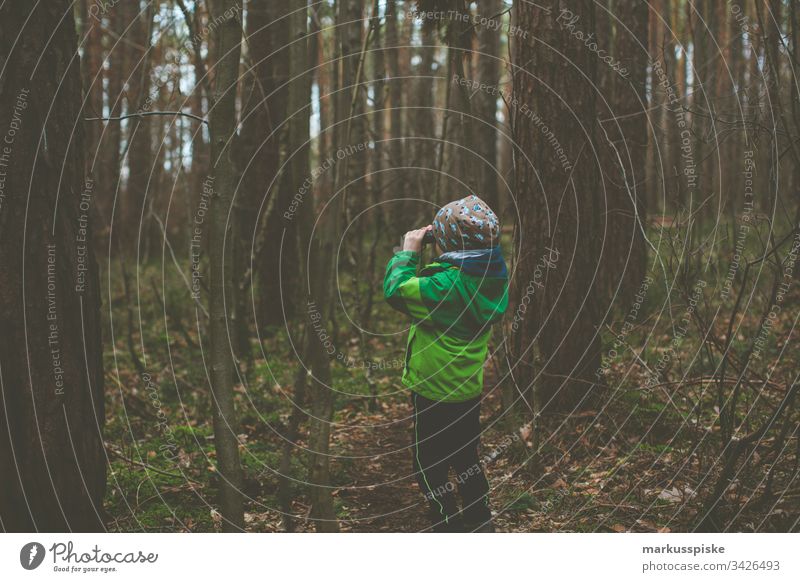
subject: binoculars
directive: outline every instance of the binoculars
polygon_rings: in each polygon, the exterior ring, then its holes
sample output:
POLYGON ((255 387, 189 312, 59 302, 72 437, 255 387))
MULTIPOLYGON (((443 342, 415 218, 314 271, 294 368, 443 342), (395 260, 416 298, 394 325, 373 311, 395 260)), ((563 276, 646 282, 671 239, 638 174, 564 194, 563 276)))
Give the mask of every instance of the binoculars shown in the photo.
MULTIPOLYGON (((428 230, 430 231, 426 231, 423 237, 422 242, 423 247, 427 245, 432 244, 436 241, 432 230, 428 230)), ((398 250, 403 248, 404 244, 405 235, 402 235, 400 242, 400 246, 396 248, 398 250)))

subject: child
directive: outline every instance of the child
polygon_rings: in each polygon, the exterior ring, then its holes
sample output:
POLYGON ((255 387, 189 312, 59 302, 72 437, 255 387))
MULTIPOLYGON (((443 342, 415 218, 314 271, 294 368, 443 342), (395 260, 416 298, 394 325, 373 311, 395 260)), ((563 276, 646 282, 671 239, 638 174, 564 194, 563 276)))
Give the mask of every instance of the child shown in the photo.
POLYGON ((488 504, 488 483, 481 468, 478 453, 480 432, 479 411, 483 380, 483 366, 486 359, 492 324, 500 320, 508 305, 507 271, 500 247, 500 225, 497 217, 481 199, 473 195, 447 204, 437 213, 433 225, 406 233, 402 249, 389 261, 384 281, 384 294, 389 305, 413 318, 408 337, 402 382, 410 389, 414 411, 413 462, 420 488, 429 502, 433 531, 494 531, 488 504), (416 274, 425 235, 430 231, 435 241, 437 258, 416 274), (457 486, 464 508, 459 512, 452 491, 457 486), (447 479, 450 467, 455 471, 455 485, 447 479))

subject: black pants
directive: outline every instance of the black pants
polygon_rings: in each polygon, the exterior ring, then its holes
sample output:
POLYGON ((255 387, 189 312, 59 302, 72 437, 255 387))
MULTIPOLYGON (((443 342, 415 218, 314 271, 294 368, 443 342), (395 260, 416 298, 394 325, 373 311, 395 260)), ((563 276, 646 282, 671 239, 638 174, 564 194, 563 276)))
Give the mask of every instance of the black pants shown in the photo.
POLYGON ((432 401, 412 392, 412 400, 414 408, 413 451, 414 470, 420 487, 430 506, 430 516, 434 524, 434 529, 446 529, 461 520, 468 524, 481 524, 490 520, 491 514, 488 505, 488 483, 481 467, 478 452, 480 433, 480 398, 456 403, 432 401), (453 492, 456 488, 461 498, 463 510, 459 512, 453 492), (454 472, 453 480, 449 479, 448 474, 451 466, 454 472))

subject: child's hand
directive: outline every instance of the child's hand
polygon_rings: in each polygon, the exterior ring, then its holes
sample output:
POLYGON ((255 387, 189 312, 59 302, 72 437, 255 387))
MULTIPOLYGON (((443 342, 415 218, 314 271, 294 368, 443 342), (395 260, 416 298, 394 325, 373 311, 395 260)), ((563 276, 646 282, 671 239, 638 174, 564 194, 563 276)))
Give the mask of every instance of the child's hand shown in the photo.
POLYGON ((405 235, 403 245, 403 250, 406 251, 421 252, 423 244, 423 240, 425 233, 433 228, 432 224, 420 229, 408 231, 405 235))

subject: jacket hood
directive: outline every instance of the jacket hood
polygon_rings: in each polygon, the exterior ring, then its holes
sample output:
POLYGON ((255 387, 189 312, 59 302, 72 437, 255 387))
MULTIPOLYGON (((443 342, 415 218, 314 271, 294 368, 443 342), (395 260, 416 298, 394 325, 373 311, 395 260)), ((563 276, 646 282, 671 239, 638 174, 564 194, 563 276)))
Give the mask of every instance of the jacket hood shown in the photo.
POLYGON ((501 247, 498 245, 490 248, 455 251, 442 253, 434 262, 451 264, 458 267, 466 274, 471 276, 497 278, 507 278, 507 267, 503 256, 501 247))

